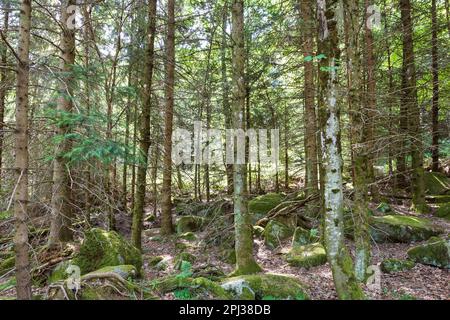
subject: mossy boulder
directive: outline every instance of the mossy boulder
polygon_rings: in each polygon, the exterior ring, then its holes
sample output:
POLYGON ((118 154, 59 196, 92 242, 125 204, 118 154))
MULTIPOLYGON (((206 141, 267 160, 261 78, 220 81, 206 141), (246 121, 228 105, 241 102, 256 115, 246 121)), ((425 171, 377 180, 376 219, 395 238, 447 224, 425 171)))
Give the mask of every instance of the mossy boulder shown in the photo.
POLYGON ((441 195, 446 193, 446 192, 450 191, 450 179, 443 174, 442 173, 430 172, 425 172, 424 177, 425 188, 425 192, 430 195, 441 195))
POLYGON ((435 213, 435 216, 441 218, 448 220, 450 220, 450 203, 446 203, 439 206, 435 213))
POLYGON ((78 255, 73 259, 73 264, 79 266, 82 274, 85 274, 102 268, 107 266, 128 265, 133 265, 140 273, 142 265, 142 259, 140 251, 125 240, 117 233, 113 231, 109 232, 98 228, 93 228, 86 233, 78 255))
POLYGON ((183 216, 177 221, 176 226, 176 230, 178 234, 183 234, 189 232, 195 232, 201 230, 204 224, 205 220, 203 217, 195 216, 183 216))
POLYGON ((309 300, 309 297, 305 290, 304 285, 296 278, 291 276, 272 274, 257 274, 253 275, 246 275, 225 279, 220 286, 232 295, 234 299, 244 300, 261 300, 270 298, 282 300, 309 300))
POLYGON ((383 260, 380 266, 381 270, 385 273, 390 273, 401 272, 405 271, 410 270, 415 266, 415 262, 410 260, 403 260, 391 258, 392 259, 387 259, 383 260))
POLYGON ((318 237, 313 235, 312 235, 310 230, 307 230, 301 227, 297 227, 294 232, 292 243, 292 247, 298 246, 302 246, 313 243, 318 241, 318 237))
POLYGON ((327 261, 326 251, 322 244, 318 243, 315 243, 302 246, 293 246, 291 250, 286 254, 286 260, 290 266, 309 268, 325 264, 327 261))
POLYGON ((450 269, 450 238, 444 239, 436 237, 433 237, 425 243, 418 246, 412 248, 407 251, 408 257, 415 262, 427 265, 435 266, 441 268, 450 269))
POLYGON ((294 232, 294 229, 280 222, 275 220, 271 220, 267 225, 264 230, 264 239, 265 243, 269 248, 274 249, 279 246, 281 241, 286 239, 292 236, 294 232))
POLYGON ((189 241, 195 241, 197 239, 196 235, 192 232, 188 232, 184 233, 178 236, 181 240, 182 239, 189 241))
POLYGON ((147 258, 148 265, 152 267, 156 266, 157 264, 163 260, 164 260, 164 257, 162 256, 152 256, 147 258))
POLYGON ((50 284, 61 280, 65 280, 69 275, 67 272, 69 266, 73 265, 73 261, 71 260, 67 260, 59 263, 56 266, 51 273, 47 281, 50 284))
POLYGON ((100 275, 115 274, 119 276, 124 279, 134 279, 137 277, 138 273, 136 267, 132 265, 120 265, 116 266, 110 266, 104 267, 100 269, 89 273, 81 277, 81 280, 91 277, 94 275, 100 275))
POLYGON ((370 217, 370 230, 371 236, 377 243, 390 242, 396 242, 405 243, 426 240, 441 233, 441 230, 432 225, 431 221, 425 218, 399 215, 388 215, 384 216, 374 216, 370 217))
POLYGON ((252 216, 252 222, 255 223, 260 219, 264 217, 268 212, 280 204, 284 198, 283 195, 276 193, 269 193, 264 195, 259 196, 251 200, 248 205, 249 212, 252 216))

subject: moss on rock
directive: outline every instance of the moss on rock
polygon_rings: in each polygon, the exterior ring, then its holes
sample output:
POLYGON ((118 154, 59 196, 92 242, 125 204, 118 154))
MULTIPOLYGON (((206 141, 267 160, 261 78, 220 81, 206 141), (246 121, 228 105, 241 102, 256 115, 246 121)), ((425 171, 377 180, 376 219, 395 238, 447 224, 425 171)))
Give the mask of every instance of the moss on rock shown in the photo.
POLYGON ((318 237, 312 237, 310 231, 305 229, 301 227, 297 227, 294 232, 292 243, 292 247, 299 246, 301 246, 313 243, 316 238, 318 237))
POLYGON ((147 259, 147 261, 149 265, 149 266, 153 267, 155 266, 165 258, 161 256, 152 256, 147 259))
POLYGON ((183 234, 189 232, 193 232, 201 230, 205 220, 203 217, 195 216, 183 216, 177 221, 176 226, 176 230, 178 234, 183 234))
POLYGON ((290 266, 309 268, 325 264, 327 262, 327 258, 325 249, 322 244, 318 243, 315 243, 302 246, 293 246, 291 250, 286 254, 286 260, 290 266))
POLYGON ((412 248, 407 251, 408 257, 415 262, 427 265, 436 266, 436 267, 450 269, 450 238, 444 239, 436 237, 432 237, 425 243, 418 246, 412 248))
POLYGON ((120 265, 116 266, 107 266, 95 271, 89 273, 81 277, 82 282, 84 278, 88 278, 94 275, 97 275, 113 273, 116 274, 122 278, 126 280, 131 278, 133 279, 137 277, 138 273, 135 266, 131 265, 120 265))
POLYGON ((429 239, 431 237, 439 234, 442 231, 432 225, 431 221, 425 218, 397 215, 386 215, 388 216, 376 217, 377 216, 370 217, 370 221, 371 229, 370 227, 371 236, 377 243, 388 242, 397 242, 406 243, 416 241, 421 241, 429 239))
POLYGON ((81 246, 78 255, 73 259, 73 264, 79 266, 81 270, 81 274, 85 274, 95 270, 97 270, 107 266, 128 265, 133 265, 140 272, 142 265, 142 259, 140 251, 125 240, 118 234, 113 231, 108 232, 104 230, 96 228, 94 228, 85 233, 85 238, 81 246))
POLYGON ((445 220, 450 220, 450 203, 446 203, 441 205, 440 205, 438 209, 436 210, 435 215, 436 216, 440 218, 447 219, 445 220))
POLYGON ((280 241, 284 240, 292 236, 294 232, 294 229, 278 221, 271 220, 267 225, 264 231, 264 239, 265 243, 269 248, 274 249, 280 245, 280 241))
POLYGON ((408 260, 403 260, 391 258, 392 259, 387 259, 383 260, 380 266, 381 270, 385 273, 390 273, 401 272, 409 270, 411 270, 415 265, 414 261, 408 260))
POLYGON ((254 275, 246 275, 225 279, 220 286, 232 295, 234 299, 251 299, 262 300, 268 297, 273 297, 274 299, 295 300, 309 300, 309 297, 304 288, 303 284, 296 278, 291 276, 272 274, 258 274, 254 275))
POLYGON ((69 275, 66 271, 69 266, 74 264, 72 260, 68 260, 58 263, 50 275, 47 281, 50 284, 61 280, 65 280, 69 275))
POLYGON ((277 206, 281 203, 284 197, 280 194, 276 193, 270 193, 263 195, 259 196, 251 200, 248 205, 249 212, 252 216, 252 222, 255 223, 260 219, 264 217, 268 212, 277 206))
POLYGON ((184 233, 180 235, 179 236, 180 239, 183 239, 189 241, 195 241, 197 239, 196 235, 192 232, 187 232, 185 233, 184 233))

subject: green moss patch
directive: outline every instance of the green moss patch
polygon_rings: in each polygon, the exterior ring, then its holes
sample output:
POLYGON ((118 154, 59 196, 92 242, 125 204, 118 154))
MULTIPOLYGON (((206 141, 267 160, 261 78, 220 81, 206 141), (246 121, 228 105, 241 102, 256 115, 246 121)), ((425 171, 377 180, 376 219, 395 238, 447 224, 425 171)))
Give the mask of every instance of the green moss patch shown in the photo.
POLYGON ((292 236, 294 232, 294 229, 280 222, 271 219, 267 225, 264 231, 264 239, 265 243, 269 248, 274 249, 279 246, 281 241, 286 239, 292 236))
POLYGON ((425 243, 418 246, 412 248, 407 251, 408 257, 412 260, 419 263, 427 265, 436 266, 436 267, 450 269, 450 239, 444 239, 436 237, 433 237, 425 243))
POLYGON ((290 266, 309 268, 325 264, 327 262, 327 258, 325 248, 319 243, 315 243, 302 246, 293 246, 291 250, 286 254, 286 260, 290 266))
POLYGON ((445 219, 450 220, 450 203, 446 203, 441 205, 440 205, 438 209, 436 210, 435 215, 436 216, 440 218, 444 218, 445 219))
POLYGON ((401 272, 405 271, 410 270, 415 266, 414 262, 410 260, 402 260, 391 258, 393 259, 387 259, 383 260, 380 266, 381 270, 385 273, 390 273, 401 272))
POLYGON ((196 216, 183 216, 177 221, 176 226, 176 230, 178 234, 183 234, 189 232, 193 232, 201 230, 205 221, 206 220, 202 217, 196 216))
POLYGON ((248 205, 249 212, 252 216, 252 222, 255 223, 260 219, 264 217, 268 212, 280 204, 284 198, 283 195, 275 193, 269 193, 264 195, 259 196, 251 200, 248 205))

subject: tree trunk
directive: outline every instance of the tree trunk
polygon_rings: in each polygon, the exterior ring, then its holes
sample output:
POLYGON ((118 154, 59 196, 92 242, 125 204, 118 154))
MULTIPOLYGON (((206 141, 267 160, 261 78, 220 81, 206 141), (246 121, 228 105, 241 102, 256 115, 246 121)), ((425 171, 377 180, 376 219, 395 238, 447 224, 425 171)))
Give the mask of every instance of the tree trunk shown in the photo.
POLYGON ((314 16, 314 0, 300 0, 301 20, 301 30, 303 35, 303 44, 302 48, 304 59, 304 92, 305 114, 305 142, 306 164, 306 192, 307 196, 311 195, 318 192, 317 150, 317 123, 315 105, 315 93, 313 57, 314 53, 313 47, 314 43, 315 17, 314 16))
POLYGON ((166 107, 165 113, 164 146, 163 178, 162 195, 162 209, 161 234, 166 235, 173 233, 171 192, 172 186, 172 139, 173 117, 174 93, 175 50, 175 0, 168 0, 168 22, 166 46, 166 53, 167 57, 166 66, 166 81, 165 85, 166 107))
POLYGON ((350 119, 351 123, 351 137, 353 160, 353 180, 354 188, 353 217, 355 224, 355 228, 354 235, 356 248, 355 261, 355 275, 358 280, 362 282, 366 277, 366 273, 370 260, 370 241, 368 217, 367 196, 367 182, 369 161, 366 137, 369 137, 368 130, 370 125, 366 125, 368 118, 368 111, 363 105, 363 86, 361 76, 361 67, 359 27, 360 27, 361 16, 359 12, 358 0, 347 0, 344 9, 346 16, 346 28, 348 40, 347 54, 348 60, 348 95, 350 119))
POLYGON ((17 75, 16 108, 15 153, 16 181, 16 189, 14 193, 14 211, 15 225, 14 248, 16 257, 15 260, 15 269, 17 298, 23 300, 28 300, 32 299, 29 254, 28 231, 28 166, 29 162, 28 143, 28 108, 29 72, 29 55, 30 39, 31 17, 31 0, 23 0, 21 3, 18 56, 17 75))
MULTIPOLYGON (((70 132, 70 126, 66 124, 59 124, 56 129, 56 134, 59 136, 60 140, 55 149, 55 157, 53 171, 53 192, 51 204, 52 214, 52 219, 48 243, 49 247, 54 247, 60 242, 67 242, 73 240, 73 233, 71 226, 73 217, 71 193, 71 185, 69 173, 68 161, 64 156, 71 150, 71 141, 67 136, 70 132)), ((57 118, 71 113, 73 108, 73 102, 72 98, 75 85, 75 81, 73 73, 73 68, 75 61, 75 31, 68 26, 69 17, 71 13, 68 7, 76 4, 76 0, 63 0, 61 3, 61 41, 60 45, 61 51, 61 80, 57 110, 57 118)))
POLYGON ((435 173, 439 171, 439 78, 438 35, 438 26, 437 15, 436 0, 432 0, 432 63, 433 85, 432 112, 432 169, 435 173))
MULTIPOLYGON (((234 182, 234 208, 235 230, 236 268, 234 275, 258 273, 261 269, 253 258, 253 243, 252 226, 248 210, 248 206, 246 182, 246 164, 233 164, 234 182)), ((232 9, 233 69, 233 126, 235 130, 245 128, 244 117, 246 90, 245 79, 244 75, 245 69, 244 26, 244 21, 243 0, 233 0, 232 9)))
POLYGON ((338 81, 337 75, 339 66, 340 53, 339 48, 336 15, 338 4, 338 0, 317 0, 319 24, 319 52, 325 54, 326 58, 320 61, 319 87, 320 93, 319 109, 321 122, 321 131, 323 178, 324 184, 323 188, 324 200, 324 232, 327 255, 332 271, 337 294, 340 299, 363 299, 363 293, 354 274, 352 260, 344 243, 343 198, 342 173, 341 169, 342 163, 338 139, 340 128, 339 120, 338 81))
POLYGON ((150 132, 151 128, 150 124, 151 120, 152 98, 152 87, 154 63, 154 46, 156 31, 156 20, 157 0, 150 0, 148 3, 148 19, 149 23, 147 37, 146 68, 145 78, 144 101, 141 122, 139 147, 142 158, 142 163, 138 166, 135 205, 133 213, 132 232, 132 242, 136 248, 141 249, 141 238, 145 201, 147 175, 148 159, 149 150, 151 142, 150 132))
POLYGON ((417 96, 416 77, 415 60, 413 48, 413 30, 411 14, 411 5, 410 0, 400 0, 401 19, 403 30, 403 58, 402 81, 402 104, 408 112, 409 118, 409 133, 412 163, 412 183, 411 187, 412 191, 412 209, 419 213, 425 213, 429 209, 425 201, 424 173, 423 162, 423 150, 422 135, 420 123, 420 109, 418 103, 417 96))

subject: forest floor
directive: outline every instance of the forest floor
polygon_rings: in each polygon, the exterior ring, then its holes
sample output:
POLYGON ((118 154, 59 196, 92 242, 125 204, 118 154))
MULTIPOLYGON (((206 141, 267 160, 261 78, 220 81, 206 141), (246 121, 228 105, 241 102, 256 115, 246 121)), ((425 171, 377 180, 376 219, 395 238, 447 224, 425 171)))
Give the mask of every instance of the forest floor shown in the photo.
MULTIPOLYGON (((420 264, 416 264, 414 268, 408 271, 387 274, 380 272, 380 286, 364 287, 367 297, 379 300, 409 300, 413 299, 424 300, 450 300, 450 270, 433 267, 420 264)), ((262 239, 255 239, 254 243, 257 263, 263 268, 264 272, 295 276, 306 286, 312 300, 332 300, 337 299, 330 267, 328 263, 324 265, 308 269, 289 266, 281 254, 290 246, 290 240, 283 242, 281 247, 276 250, 271 250, 266 247, 262 239)), ((197 233, 198 240, 190 243, 188 251, 198 257, 192 267, 207 265, 218 267, 227 274, 233 271, 234 265, 223 262, 219 257, 219 252, 213 248, 206 251, 201 244, 206 233, 197 233)), ((378 265, 385 259, 389 258, 406 259, 408 249, 419 244, 420 243, 394 243, 372 244, 372 265, 378 265)), ((178 240, 174 239, 167 241, 153 241, 145 237, 143 246, 144 250, 144 257, 162 256, 169 261, 174 259, 177 251, 175 245, 178 240)), ((178 272, 172 268, 173 264, 169 264, 169 268, 164 271, 159 271, 150 267, 145 262, 145 277, 150 280, 178 272)), ((423 215, 445 229, 446 234, 450 234, 450 223, 446 220, 437 218, 430 215, 423 215)), ((160 297, 164 299, 174 299, 173 292, 160 297)), ((347 239, 347 246, 353 251, 353 242, 347 239)), ((408 211, 403 208, 395 207, 399 211, 408 211)))

